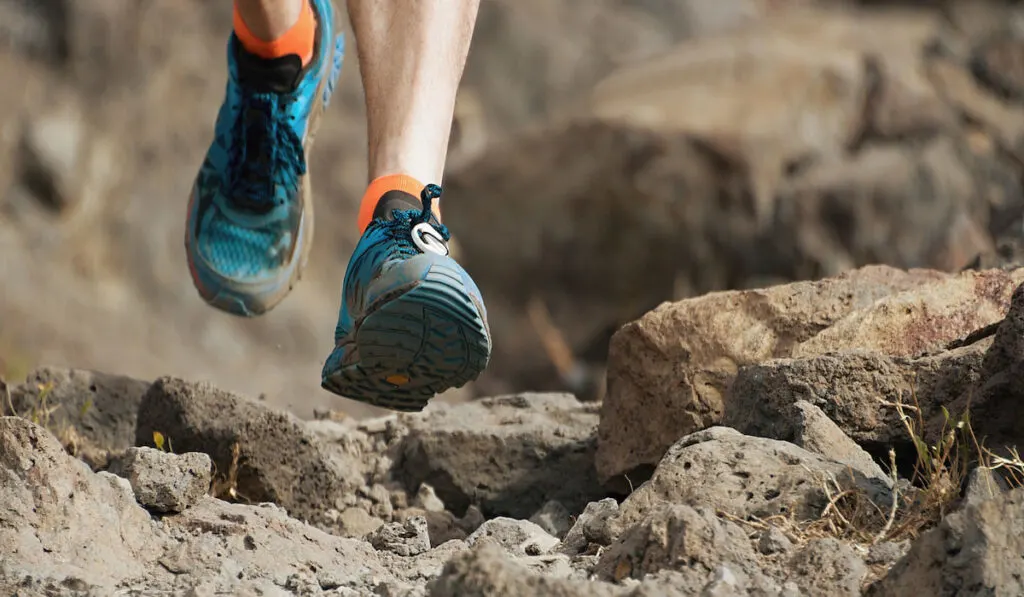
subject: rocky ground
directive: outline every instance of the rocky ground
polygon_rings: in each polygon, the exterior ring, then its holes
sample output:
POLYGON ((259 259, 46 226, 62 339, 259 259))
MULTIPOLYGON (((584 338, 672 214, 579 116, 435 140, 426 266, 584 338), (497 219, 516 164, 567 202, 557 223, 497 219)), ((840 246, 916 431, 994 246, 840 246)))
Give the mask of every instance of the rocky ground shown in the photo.
POLYGON ((85 370, 40 369, 23 384, 3 388, 8 415, 0 423, 0 588, 13 596, 240 595, 661 597, 666 596, 1009 596, 1023 593, 1024 467, 1013 448, 1024 433, 1020 410, 1024 328, 1024 269, 991 269, 958 274, 871 266, 819 281, 713 294, 663 305, 615 333, 609 360, 608 394, 601 403, 584 403, 567 394, 519 393, 454 405, 435 403, 424 412, 358 420, 329 411, 309 421, 209 385, 166 376, 150 382, 85 370))
POLYGON ((0 0, 0 76, 12 83, 0 92, 0 416, 0 594, 23 597, 137 595, 555 596, 1010 596, 1024 594, 1024 465, 1015 449, 1024 435, 1024 270, 1019 259, 1024 242, 1024 15, 1017 2, 800 0, 485 0, 459 103, 445 202, 458 253, 486 296, 496 349, 488 371, 474 386, 441 397, 423 413, 397 415, 361 408, 318 389, 319 367, 330 345, 342 269, 355 240, 351 223, 364 172, 362 108, 355 60, 348 61, 311 168, 320 203, 313 266, 295 294, 268 317, 246 322, 216 313, 197 300, 182 263, 183 201, 223 88, 223 47, 229 4, 192 0, 0 0))

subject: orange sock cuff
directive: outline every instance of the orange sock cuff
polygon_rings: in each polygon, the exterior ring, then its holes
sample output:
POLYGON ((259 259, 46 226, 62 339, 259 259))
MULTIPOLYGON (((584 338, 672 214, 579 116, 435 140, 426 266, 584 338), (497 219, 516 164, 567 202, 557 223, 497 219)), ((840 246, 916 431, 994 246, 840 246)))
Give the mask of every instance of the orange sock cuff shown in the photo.
POLYGON ((291 28, 275 40, 264 40, 255 36, 247 26, 238 9, 237 3, 234 4, 233 19, 234 32, 245 49, 249 52, 265 59, 272 59, 294 54, 300 57, 304 66, 312 60, 315 43, 316 29, 317 25, 315 13, 309 1, 304 0, 298 20, 291 28))
POLYGON ((381 197, 386 193, 392 191, 402 191, 410 194, 418 198, 424 186, 421 182, 410 176, 403 174, 392 174, 375 178, 368 186, 361 201, 358 219, 358 226, 361 234, 368 227, 373 218, 373 213, 381 197))

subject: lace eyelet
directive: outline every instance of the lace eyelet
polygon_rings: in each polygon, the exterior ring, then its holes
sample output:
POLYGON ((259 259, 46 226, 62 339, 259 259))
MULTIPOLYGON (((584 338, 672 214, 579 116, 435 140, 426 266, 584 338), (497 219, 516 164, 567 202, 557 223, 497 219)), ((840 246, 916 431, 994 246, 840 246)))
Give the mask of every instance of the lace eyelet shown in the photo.
POLYGON ((447 244, 439 233, 429 224, 425 222, 420 222, 413 227, 411 231, 411 235, 414 245, 423 253, 429 252, 444 256, 449 256, 449 249, 447 244))

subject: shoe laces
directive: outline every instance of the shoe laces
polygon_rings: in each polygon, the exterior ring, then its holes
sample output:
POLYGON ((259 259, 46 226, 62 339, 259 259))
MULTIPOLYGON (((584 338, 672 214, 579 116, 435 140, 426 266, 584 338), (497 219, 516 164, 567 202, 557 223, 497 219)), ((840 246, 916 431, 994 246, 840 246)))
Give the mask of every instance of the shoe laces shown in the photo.
POLYGON ((426 223, 433 227, 445 242, 450 241, 450 232, 434 215, 432 211, 433 200, 439 199, 442 193, 441 187, 435 184, 427 184, 420 194, 422 210, 392 210, 392 220, 374 220, 382 229, 386 238, 394 242, 390 243, 395 255, 405 257, 411 257, 420 253, 412 238, 412 231, 415 226, 421 223, 426 223))
POLYGON ((229 165, 228 185, 227 194, 235 205, 256 213, 267 213, 280 203, 277 188, 284 188, 286 198, 294 197, 298 190, 300 177, 306 174, 306 164, 302 141, 290 125, 296 117, 287 113, 287 107, 292 98, 277 93, 249 93, 244 95, 238 108, 238 114, 233 131, 233 149, 229 165))

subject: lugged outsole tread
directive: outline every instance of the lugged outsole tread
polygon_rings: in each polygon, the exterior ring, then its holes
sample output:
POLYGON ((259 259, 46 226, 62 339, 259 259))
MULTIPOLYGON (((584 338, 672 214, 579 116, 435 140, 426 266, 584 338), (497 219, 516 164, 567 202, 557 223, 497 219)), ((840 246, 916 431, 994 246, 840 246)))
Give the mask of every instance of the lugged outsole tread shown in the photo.
POLYGON ((423 410, 433 396, 448 389, 460 387, 477 378, 486 367, 490 354, 490 342, 484 321, 469 298, 457 273, 436 264, 423 281, 400 296, 392 298, 362 320, 354 335, 360 362, 328 373, 321 382, 324 388, 347 398, 396 411, 413 412, 423 410), (398 387, 385 379, 395 373, 409 377, 409 383, 398 387))

